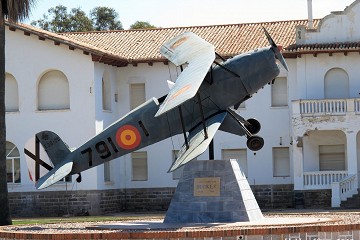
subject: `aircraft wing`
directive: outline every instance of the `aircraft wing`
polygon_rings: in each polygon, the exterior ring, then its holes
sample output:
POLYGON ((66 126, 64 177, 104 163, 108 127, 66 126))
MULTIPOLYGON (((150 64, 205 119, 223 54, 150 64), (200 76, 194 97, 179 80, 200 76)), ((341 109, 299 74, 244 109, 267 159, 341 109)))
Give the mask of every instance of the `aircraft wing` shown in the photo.
POLYGON ((158 116, 170 110, 195 96, 202 82, 215 58, 214 46, 204 40, 195 34, 190 32, 187 32, 172 39, 164 44, 160 49, 160 53, 177 66, 187 63, 189 64, 182 73, 178 77, 175 84, 171 89, 155 116, 158 116))
POLYGON ((192 131, 190 132, 189 137, 189 148, 184 144, 179 152, 176 160, 171 167, 168 172, 171 172, 189 162, 204 152, 210 143, 221 124, 227 115, 227 112, 222 112, 206 120, 206 126, 208 138, 205 138, 205 135, 203 127, 201 124, 192 131))

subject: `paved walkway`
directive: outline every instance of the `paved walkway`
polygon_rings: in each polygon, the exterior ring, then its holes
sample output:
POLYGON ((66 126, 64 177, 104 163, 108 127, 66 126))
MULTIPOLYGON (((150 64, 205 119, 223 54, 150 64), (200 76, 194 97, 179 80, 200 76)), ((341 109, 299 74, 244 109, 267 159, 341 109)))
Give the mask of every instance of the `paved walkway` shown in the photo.
POLYGON ((226 228, 253 227, 260 227, 262 226, 267 227, 271 226, 272 227, 282 227, 290 225, 298 225, 298 226, 306 224, 317 224, 330 222, 334 222, 338 221, 337 219, 327 218, 302 217, 300 218, 296 217, 292 218, 264 218, 265 219, 259 221, 247 222, 225 223, 193 223, 189 224, 177 223, 164 223, 161 221, 141 221, 119 222, 104 224, 100 224, 87 227, 87 229, 91 229, 118 230, 160 230, 183 229, 194 230, 199 229, 210 228, 215 229, 226 228))

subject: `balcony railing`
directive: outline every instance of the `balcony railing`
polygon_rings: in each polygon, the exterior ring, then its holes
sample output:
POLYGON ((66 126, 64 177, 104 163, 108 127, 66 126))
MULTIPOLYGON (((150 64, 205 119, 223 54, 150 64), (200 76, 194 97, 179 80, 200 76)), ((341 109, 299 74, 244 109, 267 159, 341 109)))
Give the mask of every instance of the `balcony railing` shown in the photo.
POLYGON ((332 207, 340 207, 341 201, 344 201, 353 196, 353 195, 358 193, 358 179, 356 174, 354 174, 346 177, 341 180, 341 181, 332 183, 332 198, 331 203, 332 207))
POLYGON ((299 100, 293 101, 293 114, 300 114, 303 116, 326 115, 345 115, 350 112, 354 112, 356 114, 360 114, 360 98, 354 99, 331 99, 309 100, 299 100))
POLYGON ((323 100, 301 100, 300 103, 300 113, 303 114, 325 114, 334 115, 332 114, 341 115, 346 114, 347 110, 347 103, 346 99, 325 99, 323 100))
POLYGON ((304 189, 310 190, 317 189, 331 189, 331 184, 334 182, 339 182, 346 177, 347 177, 348 173, 347 171, 315 171, 313 172, 304 172, 303 175, 304 185, 304 189))

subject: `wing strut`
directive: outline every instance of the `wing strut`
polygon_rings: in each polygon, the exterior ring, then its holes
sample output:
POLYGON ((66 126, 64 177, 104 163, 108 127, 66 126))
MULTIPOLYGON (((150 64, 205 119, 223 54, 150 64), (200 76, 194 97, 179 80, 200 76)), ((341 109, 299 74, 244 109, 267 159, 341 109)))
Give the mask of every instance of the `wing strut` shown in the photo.
MULTIPOLYGON (((184 125, 182 110, 181 105, 178 106, 180 118, 183 132, 186 148, 187 149, 189 149, 189 144, 186 133, 185 124, 184 125)), ((183 67, 184 66, 180 65, 180 71, 183 72, 183 67)))
POLYGON ((182 110, 181 105, 178 106, 180 118, 183 132, 185 142, 186 148, 187 149, 189 149, 189 145, 186 133, 185 124, 184 125, 182 110))
POLYGON ((226 61, 226 59, 221 56, 221 55, 216 52, 215 51, 215 55, 223 61, 226 61))
POLYGON ((207 133, 205 120, 202 106, 201 101, 200 94, 199 92, 195 95, 197 95, 198 101, 200 112, 202 123, 204 131, 205 137, 206 140, 208 138, 208 134, 207 133))

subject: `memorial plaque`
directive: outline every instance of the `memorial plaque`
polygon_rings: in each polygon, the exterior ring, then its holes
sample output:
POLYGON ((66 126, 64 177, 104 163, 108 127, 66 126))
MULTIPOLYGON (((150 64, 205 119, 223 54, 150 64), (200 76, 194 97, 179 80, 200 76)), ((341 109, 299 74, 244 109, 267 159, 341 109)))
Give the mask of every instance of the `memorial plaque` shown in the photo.
POLYGON ((194 196, 197 197, 208 197, 215 196, 213 197, 220 196, 220 177, 210 177, 206 178, 194 178, 194 196))

